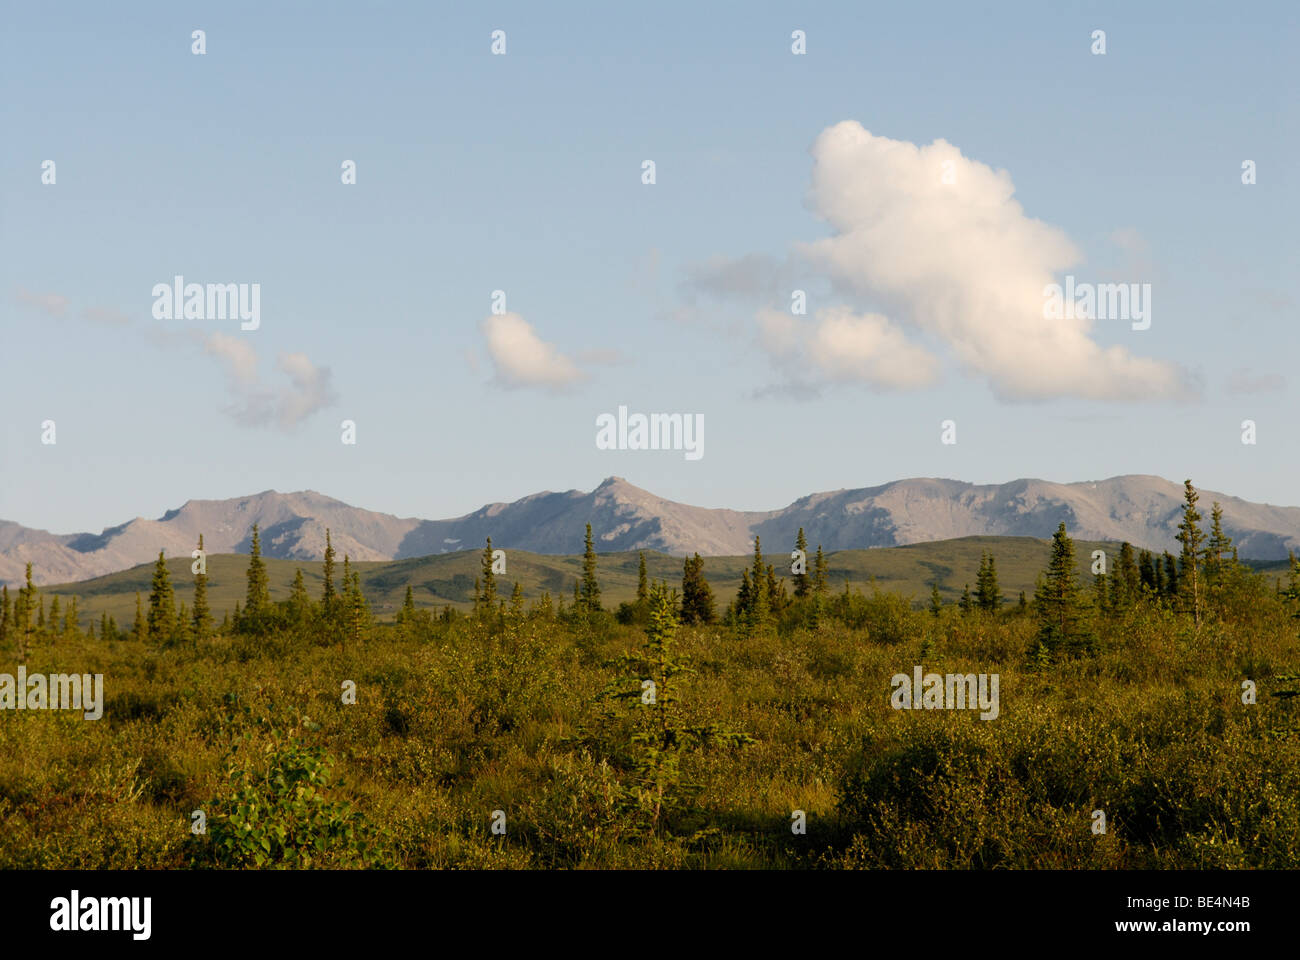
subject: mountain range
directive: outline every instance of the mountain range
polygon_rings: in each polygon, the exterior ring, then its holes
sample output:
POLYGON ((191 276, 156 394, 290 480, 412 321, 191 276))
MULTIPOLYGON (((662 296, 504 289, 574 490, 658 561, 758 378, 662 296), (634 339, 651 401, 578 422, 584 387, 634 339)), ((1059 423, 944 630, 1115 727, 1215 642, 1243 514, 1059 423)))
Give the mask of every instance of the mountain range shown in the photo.
MULTIPOLYGON (((618 477, 609 477, 592 491, 541 492, 510 503, 493 503, 453 520, 401 518, 356 507, 313 491, 280 493, 273 490, 227 500, 191 500, 156 519, 137 518, 97 533, 55 534, 0 520, 0 583, 20 584, 28 561, 38 583, 64 583, 92 578, 154 560, 161 549, 170 557, 188 556, 202 532, 208 554, 249 552, 252 524, 258 523, 264 556, 318 561, 323 557, 327 527, 338 555, 366 561, 403 559, 480 548, 489 535, 495 547, 545 554, 580 554, 586 525, 591 522, 598 552, 654 550, 673 555, 733 556, 751 552, 755 535, 772 549, 789 549, 802 526, 811 545, 833 550, 894 546, 971 536, 1050 537, 1062 520, 1073 538, 1124 542, 1150 549, 1175 551, 1183 500, 1182 485, 1151 475, 1126 475, 1105 480, 1065 483, 1028 479, 984 485, 934 478, 904 479, 873 487, 810 494, 777 511, 744 511, 690 506, 661 498, 618 477)), ((1259 504, 1211 491, 1201 491, 1200 507, 1207 529, 1211 502, 1222 504, 1223 524, 1243 559, 1277 560, 1300 548, 1300 508, 1259 504)))

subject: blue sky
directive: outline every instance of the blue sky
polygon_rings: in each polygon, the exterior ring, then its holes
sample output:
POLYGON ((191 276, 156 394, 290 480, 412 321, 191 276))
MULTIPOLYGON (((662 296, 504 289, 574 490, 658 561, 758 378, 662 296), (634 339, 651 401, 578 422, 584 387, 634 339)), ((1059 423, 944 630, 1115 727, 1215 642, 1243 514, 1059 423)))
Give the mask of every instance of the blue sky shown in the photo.
POLYGON ((1146 472, 1255 500, 1297 505, 1298 216, 1297 15, 1293 4, 939 4, 870 9, 860 4, 450 5, 443 4, 11 4, 0 39, 0 314, 5 320, 0 518, 67 533, 158 514, 187 500, 311 488, 370 509, 438 519, 545 489, 589 489, 610 474, 688 504, 775 509, 806 493, 926 475, 992 483, 1027 476, 1067 482, 1146 472), (1035 310, 1042 274, 1152 285, 1151 329, 1102 317, 1067 343, 1035 310), (155 320, 151 290, 179 273, 192 283, 260 283, 261 327, 248 332, 232 320, 155 320), (597 450, 595 418, 619 408, 704 415, 705 453, 597 450), (912 199, 917 174, 947 156, 956 164, 954 200, 912 199), (511 323, 490 315, 492 291, 505 290, 511 323), (808 316, 792 318, 789 290, 807 290, 808 316), (944 419, 957 421, 957 444, 939 442, 944 419), (342 420, 356 421, 357 444, 340 443, 342 420), (1242 420, 1257 422, 1257 444, 1241 443, 1242 420), (357 184, 340 183, 342 161, 356 161, 357 184), (1106 31, 1106 55, 1091 54, 1093 30, 1106 31), (791 53, 793 30, 806 31, 807 54, 791 53), (44 420, 56 421, 57 444, 41 444, 44 420), (191 53, 192 30, 205 30, 206 54, 191 53), (495 29, 506 31, 506 55, 490 53, 495 29), (56 184, 42 184, 42 161, 56 161, 56 184), (1255 161, 1257 183, 1241 183, 1243 160, 1255 161), (656 162, 656 183, 641 183, 645 159, 656 162))

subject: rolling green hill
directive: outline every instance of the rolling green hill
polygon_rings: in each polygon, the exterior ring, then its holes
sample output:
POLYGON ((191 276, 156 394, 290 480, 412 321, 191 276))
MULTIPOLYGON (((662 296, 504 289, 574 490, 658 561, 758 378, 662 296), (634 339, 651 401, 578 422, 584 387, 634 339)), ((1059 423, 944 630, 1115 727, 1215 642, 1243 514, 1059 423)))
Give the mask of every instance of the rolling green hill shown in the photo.
MULTIPOLYGON (((1001 588, 1011 603, 1022 589, 1031 596, 1036 575, 1047 565, 1050 541, 1024 537, 971 537, 896 547, 839 551, 828 554, 831 590, 842 590, 845 581, 864 589, 873 577, 880 589, 910 595, 917 604, 927 601, 931 584, 937 581, 945 601, 955 601, 966 583, 973 589, 981 552, 990 551, 996 558, 1001 588)), ((399 608, 409 582, 418 606, 471 608, 475 578, 479 575, 481 550, 416 558, 355 564, 373 612, 384 619, 399 608)), ((147 564, 86 581, 43 588, 45 595, 77 596, 83 624, 107 611, 125 629, 133 619, 136 592, 147 602, 154 565, 147 564)), ((574 581, 581 573, 581 558, 508 551, 506 575, 498 577, 501 594, 507 598, 514 582, 519 581, 530 603, 544 591, 571 602, 574 581)), ((208 556, 209 602, 218 620, 244 598, 248 557, 240 553, 208 556)), ((598 570, 603 604, 611 609, 635 595, 638 561, 636 552, 600 554, 598 570)), ((272 599, 287 599, 296 569, 301 568, 310 593, 319 598, 322 585, 322 564, 267 558, 272 599)), ((752 562, 749 556, 705 558, 705 571, 720 608, 735 596, 742 570, 752 562)), ((682 559, 655 552, 646 552, 650 577, 680 583, 682 559)), ((167 561, 178 601, 192 604, 192 576, 188 557, 167 561)), ((1087 582, 1091 551, 1104 548, 1113 559, 1118 545, 1087 541, 1075 541, 1080 573, 1087 582)), ((788 552, 764 555, 788 579, 788 552)))

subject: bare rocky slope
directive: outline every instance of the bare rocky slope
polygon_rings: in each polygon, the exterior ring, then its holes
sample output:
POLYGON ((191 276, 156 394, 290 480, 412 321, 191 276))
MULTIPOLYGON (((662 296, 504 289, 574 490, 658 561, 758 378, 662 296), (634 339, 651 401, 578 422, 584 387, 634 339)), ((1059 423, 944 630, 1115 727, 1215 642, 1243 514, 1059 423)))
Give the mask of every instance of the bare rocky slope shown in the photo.
MULTIPOLYGON (((323 556, 327 527, 338 552, 359 560, 399 559, 479 548, 490 535, 495 546, 549 554, 581 553, 585 524, 591 522, 599 551, 651 549, 671 554, 734 555, 751 552, 754 535, 760 535, 770 551, 787 549, 802 525, 811 544, 834 550, 898 545, 976 535, 1049 537, 1063 520, 1072 536, 1087 540, 1128 541, 1138 547, 1173 551, 1182 504, 1182 485, 1154 476, 1132 475, 1066 484, 1027 479, 983 486, 945 479, 905 479, 874 487, 812 494, 780 510, 753 512, 695 507, 660 498, 617 477, 608 478, 593 491, 543 492, 509 503, 489 504, 461 518, 442 520, 402 518, 355 507, 312 491, 284 494, 273 491, 228 500, 190 501, 156 519, 137 518, 97 534, 58 535, 0 520, 0 582, 19 584, 29 560, 40 583, 70 582, 106 574, 152 560, 161 548, 170 557, 187 556, 203 532, 208 553, 247 553, 252 523, 259 523, 265 555, 315 561, 323 556)), ((1201 491, 1201 508, 1207 519, 1213 500, 1222 503, 1225 527, 1245 559, 1275 560, 1300 547, 1300 508, 1257 504, 1212 491, 1201 491)))

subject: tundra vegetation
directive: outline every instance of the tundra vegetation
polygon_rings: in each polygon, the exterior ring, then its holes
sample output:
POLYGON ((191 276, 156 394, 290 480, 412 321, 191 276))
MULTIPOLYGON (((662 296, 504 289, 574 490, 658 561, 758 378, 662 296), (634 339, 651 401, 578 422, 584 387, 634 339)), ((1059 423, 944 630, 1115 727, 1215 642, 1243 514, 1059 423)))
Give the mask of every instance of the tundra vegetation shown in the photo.
POLYGON ((410 591, 395 618, 375 618, 349 558, 327 553, 322 591, 309 593, 299 576, 288 600, 271 600, 255 531, 244 602, 221 620, 207 606, 207 583, 196 581, 192 608, 178 607, 164 557, 131 625, 80 620, 76 603, 52 604, 30 583, 0 596, 0 671, 104 673, 106 704, 99 722, 50 711, 0 712, 0 868, 1282 868, 1300 860, 1300 650, 1300 562, 1274 580, 1239 562, 1215 507, 1206 531, 1189 481, 1178 557, 1118 546, 1091 582, 1078 576, 1074 545, 1062 524, 1032 596, 1003 597, 993 554, 983 557, 961 602, 899 596, 866 584, 830 589, 826 557, 798 537, 806 568, 764 554, 760 542, 731 602, 717 603, 706 559, 685 557, 679 584, 640 577, 635 598, 611 610, 602 605, 599 559, 590 540, 571 593, 528 595, 494 570, 491 543, 485 547, 473 611, 418 609, 410 591), (968 711, 900 711, 890 708, 890 677, 920 664, 934 673, 999 673, 1002 711, 989 723, 968 711), (793 811, 806 813, 806 833, 791 831, 793 811))

